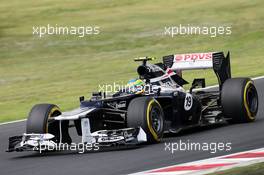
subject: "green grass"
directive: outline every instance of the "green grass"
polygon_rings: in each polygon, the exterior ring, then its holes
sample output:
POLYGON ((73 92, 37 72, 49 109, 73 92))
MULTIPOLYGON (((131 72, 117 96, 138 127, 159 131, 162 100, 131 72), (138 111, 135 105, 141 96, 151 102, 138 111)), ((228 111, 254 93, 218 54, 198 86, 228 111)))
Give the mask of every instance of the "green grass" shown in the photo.
POLYGON ((213 173, 210 175, 263 175, 264 173, 264 163, 259 163, 257 164, 256 164, 244 167, 234 168, 233 169, 220 172, 213 173))
MULTIPOLYGON (((232 71, 234 76, 258 76, 264 74, 263 64, 264 26, 264 5, 262 0, 236 0, 232 1, 204 0, 200 1, 192 0, 184 2, 180 0, 147 0, 143 1, 135 0, 93 0, 77 0, 73 1, 65 0, 49 0, 39 1, 29 0, 25 1, 17 0, 2 0, 0 4, 0 109, 0 122, 25 118, 33 104, 45 102, 58 104, 64 111, 78 106, 78 97, 84 95, 88 97, 90 92, 98 90, 98 84, 116 81, 125 81, 136 76, 135 72, 136 64, 131 59, 138 56, 161 56, 175 53, 217 51, 231 51, 232 57, 232 71), (207 24, 214 25, 232 25, 232 35, 213 38, 206 36, 177 36, 173 38, 161 35, 165 26, 171 26, 181 24, 185 25, 189 24, 200 25, 207 24), (41 38, 32 35, 32 26, 46 25, 48 24, 54 25, 77 26, 95 25, 100 26, 101 33, 99 35, 80 38, 76 36, 48 36, 41 38)), ((206 71, 185 73, 188 80, 195 76, 208 78, 208 84, 215 84, 216 80, 213 74, 206 71)))

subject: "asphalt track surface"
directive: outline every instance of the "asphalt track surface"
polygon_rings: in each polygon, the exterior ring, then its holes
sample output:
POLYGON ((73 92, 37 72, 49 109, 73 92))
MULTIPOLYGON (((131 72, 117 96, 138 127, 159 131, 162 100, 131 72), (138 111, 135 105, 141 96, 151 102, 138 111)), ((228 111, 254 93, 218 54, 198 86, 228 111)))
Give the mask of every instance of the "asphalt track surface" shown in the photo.
POLYGON ((264 79, 255 80, 255 83, 259 93, 259 101, 260 103, 259 110, 256 122, 247 124, 225 125, 216 127, 212 127, 192 130, 172 136, 167 136, 161 144, 145 145, 139 148, 114 151, 107 151, 92 153, 76 154, 78 153, 51 153, 42 155, 34 152, 12 153, 6 153, 8 137, 21 134, 25 131, 25 122, 21 122, 3 125, 0 126, 0 174, 5 175, 32 174, 36 175, 59 174, 104 174, 127 174, 167 166, 223 155, 243 151, 260 148, 264 147, 264 111, 263 107, 264 99, 264 79), (207 151, 177 151, 173 154, 167 150, 165 152, 165 143, 179 143, 180 140, 195 143, 210 143, 217 142, 232 143, 232 150, 227 152, 225 151, 218 151, 217 153, 213 154, 207 151))

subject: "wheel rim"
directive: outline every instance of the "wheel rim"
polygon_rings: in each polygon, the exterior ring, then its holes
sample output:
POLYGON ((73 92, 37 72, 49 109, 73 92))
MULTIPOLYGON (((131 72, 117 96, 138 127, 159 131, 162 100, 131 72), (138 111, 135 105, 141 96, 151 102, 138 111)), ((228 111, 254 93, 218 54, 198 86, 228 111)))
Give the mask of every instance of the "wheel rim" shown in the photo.
POLYGON ((152 127, 155 131, 155 132, 159 133, 161 131, 162 127, 162 114, 159 108, 155 106, 155 107, 152 108, 150 114, 151 119, 152 123, 152 127))
POLYGON ((255 90, 254 86, 250 86, 247 92, 247 104, 251 113, 253 114, 257 114, 256 113, 258 109, 258 98, 256 88, 255 90))
POLYGON ((52 127, 50 125, 55 121, 50 122, 49 120, 51 117, 55 117, 61 114, 60 109, 57 107, 53 107, 50 112, 48 118, 46 122, 46 126, 45 131, 47 134, 49 131, 49 127, 52 127))

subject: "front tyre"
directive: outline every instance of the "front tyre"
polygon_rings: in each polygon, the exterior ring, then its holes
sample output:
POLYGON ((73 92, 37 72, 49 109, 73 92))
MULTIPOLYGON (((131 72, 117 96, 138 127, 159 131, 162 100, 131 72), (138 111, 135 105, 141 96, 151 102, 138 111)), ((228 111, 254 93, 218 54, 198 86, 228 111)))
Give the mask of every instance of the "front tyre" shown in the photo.
POLYGON ((60 135, 59 122, 60 121, 50 120, 53 117, 59 116, 61 113, 59 107, 53 104, 38 104, 34 106, 33 107, 28 116, 26 128, 26 132, 30 134, 31 133, 35 133, 40 134, 49 133, 54 135, 55 136, 54 141, 58 142, 60 140, 65 143, 71 143, 71 139, 69 135, 68 130, 69 121, 62 121, 61 126, 62 130, 61 128, 62 133, 60 135), (60 136, 62 136, 62 139, 60 139, 60 136))
POLYGON ((48 120, 52 117, 54 117, 60 115, 61 113, 60 108, 59 110, 58 106, 51 104, 38 104, 34 106, 33 107, 30 112, 27 121, 27 133, 48 133, 51 128, 50 129, 48 120))
POLYGON ((258 96, 257 91, 254 84, 252 80, 248 78, 234 78, 226 80, 226 81, 223 85, 221 93, 221 101, 223 109, 223 112, 225 116, 231 118, 231 122, 234 123, 241 123, 252 122, 255 120, 258 110, 258 96))
POLYGON ((127 114, 127 126, 132 128, 141 127, 145 132, 147 136, 147 141, 150 143, 155 143, 160 142, 161 139, 163 135, 164 127, 164 116, 162 108, 158 101, 150 97, 140 97, 133 99, 129 104, 127 114))

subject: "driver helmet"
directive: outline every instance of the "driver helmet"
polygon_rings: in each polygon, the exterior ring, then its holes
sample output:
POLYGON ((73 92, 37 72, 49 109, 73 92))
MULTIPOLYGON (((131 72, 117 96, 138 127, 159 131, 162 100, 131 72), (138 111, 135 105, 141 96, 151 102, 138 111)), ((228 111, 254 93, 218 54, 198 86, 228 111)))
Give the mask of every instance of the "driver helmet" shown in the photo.
POLYGON ((130 80, 129 80, 126 86, 128 90, 130 93, 139 94, 143 93, 144 91, 145 82, 143 80, 139 79, 132 79, 130 80))

